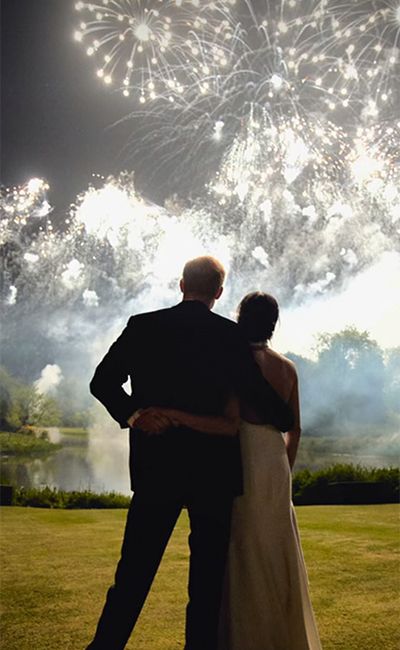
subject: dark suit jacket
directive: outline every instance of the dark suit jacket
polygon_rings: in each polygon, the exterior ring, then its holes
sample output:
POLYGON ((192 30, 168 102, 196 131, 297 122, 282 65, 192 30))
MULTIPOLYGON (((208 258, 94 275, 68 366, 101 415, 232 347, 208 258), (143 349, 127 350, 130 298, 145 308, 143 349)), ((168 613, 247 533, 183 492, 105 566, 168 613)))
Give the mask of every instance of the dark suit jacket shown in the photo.
MULTIPOLYGON (((283 432, 292 425, 292 413, 261 375, 250 349, 235 323, 212 312, 201 301, 184 301, 173 307, 131 317, 126 327, 99 365, 90 384, 91 392, 99 399, 122 428, 127 427, 127 420, 137 408, 157 405, 179 409, 201 415, 222 415, 228 398, 232 393, 253 405, 267 423, 275 424, 283 432), (131 377, 132 395, 128 395, 121 387, 131 377)), ((162 435, 149 436, 136 429, 130 431, 131 454, 130 461, 132 488, 139 493, 169 498, 200 494, 220 495, 239 494, 242 488, 239 437, 206 434, 181 427, 170 429, 162 435)))

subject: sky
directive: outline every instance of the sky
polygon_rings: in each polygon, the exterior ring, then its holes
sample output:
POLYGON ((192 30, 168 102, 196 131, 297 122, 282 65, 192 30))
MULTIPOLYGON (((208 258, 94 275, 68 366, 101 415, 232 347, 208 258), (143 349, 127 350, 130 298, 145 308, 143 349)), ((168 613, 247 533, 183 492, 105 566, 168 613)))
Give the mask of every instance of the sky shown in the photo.
POLYGON ((107 175, 129 167, 129 161, 123 158, 124 127, 109 128, 114 122, 125 115, 127 109, 126 102, 119 94, 104 91, 93 73, 92 63, 73 39, 76 20, 73 4, 70 0, 1 0, 2 25, 1 30, 1 183, 7 186, 22 183, 35 176, 46 178, 50 186, 49 199, 51 204, 61 209, 68 206, 78 193, 86 189, 93 173, 107 175))
MULTIPOLYGON (((23 184, 32 177, 44 177, 50 185, 49 203, 56 208, 53 214, 61 216, 79 193, 86 190, 94 174, 105 176, 133 169, 133 162, 125 152, 124 146, 128 137, 135 136, 133 121, 112 127, 114 123, 128 114, 131 104, 120 94, 98 81, 92 61, 73 37, 79 20, 72 0, 0 0, 2 17, 1 52, 1 183, 6 186, 23 184)), ((354 322, 361 328, 366 327, 388 347, 396 344, 398 316, 389 303, 371 319, 371 309, 366 314, 358 308, 357 314, 346 322, 354 322)), ((393 296, 397 291, 386 279, 398 278, 398 258, 385 259, 381 270, 381 261, 377 252, 377 273, 385 296, 393 296)), ((301 331, 309 332, 310 305, 306 303, 306 310, 294 311, 288 322, 288 333, 293 332, 298 321, 302 322, 301 331)), ((314 317, 316 331, 330 328, 332 310, 316 301, 315 305, 329 322, 321 321, 314 317)), ((350 303, 337 303, 336 313, 347 313, 358 302, 354 300, 350 303)), ((372 279, 366 276, 365 286, 357 291, 367 295, 372 279)), ((285 330, 281 332, 283 349, 287 349, 285 330)), ((322 266, 320 271, 322 279, 326 270, 331 271, 331 267, 322 266)), ((205 161, 199 154, 199 164, 206 169, 205 161)), ((365 239, 374 243, 367 228, 365 239)), ((294 231, 292 221, 286 220, 290 231, 294 231)), ((308 338, 302 345, 307 349, 310 344, 308 338)), ((335 323, 336 329, 340 329, 342 321, 335 323)), ((337 261, 332 251, 332 266, 337 261)), ((245 254, 252 259, 250 248, 245 254)), ((346 247, 354 244, 346 239, 346 247)), ((340 243, 336 257, 340 259, 340 243)), ((159 133, 155 131, 155 139, 159 140, 159 133)), ((135 166, 141 165, 141 161, 135 160, 135 166)), ((254 225, 251 235, 257 232, 254 225)), ((213 139, 211 147, 217 147, 213 139)), ((335 236, 327 230, 327 236, 335 236)), ((240 208, 237 214, 242 219, 240 208)), ((290 239, 285 232, 286 242, 290 239)))

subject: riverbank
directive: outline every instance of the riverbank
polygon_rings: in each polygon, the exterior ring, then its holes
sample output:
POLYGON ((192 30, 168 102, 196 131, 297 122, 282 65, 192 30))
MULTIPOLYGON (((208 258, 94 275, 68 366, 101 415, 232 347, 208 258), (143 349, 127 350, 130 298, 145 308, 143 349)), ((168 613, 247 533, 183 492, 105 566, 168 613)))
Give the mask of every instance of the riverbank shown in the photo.
MULTIPOLYGON (((45 429, 47 440, 42 440, 40 430, 27 438, 19 438, 20 434, 6 434, 17 436, 7 452, 3 451, 0 457, 0 483, 12 485, 16 488, 33 489, 42 489, 47 486, 57 490, 101 493, 108 492, 119 492, 129 496, 130 490, 128 463, 129 450, 127 431, 122 431, 111 423, 89 431, 81 428, 58 428, 54 427, 45 429), (31 448, 24 445, 34 445, 36 451, 30 451, 31 448)), ((336 465, 358 465, 371 468, 382 468, 399 467, 400 460, 396 435, 389 432, 373 435, 369 429, 364 437, 360 435, 346 436, 317 436, 303 434, 295 467, 295 475, 303 470, 314 472, 336 465)))
MULTIPOLYGON (((303 505, 397 503, 399 499, 400 468, 369 468, 347 464, 337 464, 317 471, 303 470, 294 474, 292 486, 294 505, 303 505)), ((97 493, 91 490, 73 490, 69 491, 46 487, 41 489, 33 488, 8 487, 7 502, 1 497, 0 502, 4 505, 26 506, 46 508, 64 509, 127 508, 131 497, 114 491, 97 493)))
POLYGON ((0 432, 0 452, 3 457, 10 456, 17 457, 35 455, 39 454, 46 455, 61 448, 61 445, 50 441, 45 430, 37 436, 33 430, 30 432, 23 433, 17 432, 0 432))

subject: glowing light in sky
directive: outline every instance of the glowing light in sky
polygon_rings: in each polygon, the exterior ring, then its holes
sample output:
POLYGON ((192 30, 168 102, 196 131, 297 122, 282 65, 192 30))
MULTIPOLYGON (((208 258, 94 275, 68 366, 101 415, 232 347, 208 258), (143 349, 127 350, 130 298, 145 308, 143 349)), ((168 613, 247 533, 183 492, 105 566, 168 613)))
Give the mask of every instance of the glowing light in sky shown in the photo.
POLYGON ((84 265, 76 259, 72 259, 67 265, 67 268, 61 274, 61 279, 65 286, 72 290, 81 279, 81 276, 84 269, 84 265))
POLYGON ((216 179, 210 185, 210 189, 217 195, 220 205, 232 204, 232 199, 238 198, 242 203, 246 200, 247 209, 258 206, 272 196, 273 188, 281 184, 283 179, 288 187, 300 176, 311 172, 321 179, 335 177, 342 169, 342 157, 346 149, 342 132, 331 123, 295 118, 270 122, 268 112, 264 111, 258 115, 258 120, 251 116, 243 122, 242 130, 226 153, 216 179))
POLYGON ((111 246, 117 247, 125 242, 133 249, 144 245, 143 237, 150 232, 154 226, 154 219, 158 211, 155 206, 151 206, 133 192, 127 192, 117 184, 112 182, 106 184, 98 190, 92 188, 84 195, 75 215, 75 219, 84 225, 87 233, 99 239, 108 241, 111 246))
POLYGON ((274 337, 274 344, 281 350, 293 350, 298 354, 311 356, 317 334, 323 331, 334 333, 351 323, 361 331, 367 329, 372 337, 389 349, 399 346, 398 326, 400 321, 400 302, 393 297, 400 291, 400 253, 384 253, 373 265, 358 275, 350 278, 344 289, 328 294, 322 295, 318 298, 311 296, 301 304, 288 309, 282 317, 282 322, 274 337), (370 295, 376 297, 376 309, 371 309, 370 295))
POLYGON ((144 199, 128 178, 109 179, 81 194, 62 227, 55 233, 46 196, 47 184, 39 178, 2 192, 0 242, 10 242, 3 299, 11 310, 27 298, 27 285, 35 280, 43 295, 74 297, 82 309, 103 309, 111 295, 123 302, 127 295, 142 295, 150 285, 154 301, 168 301, 171 282, 186 257, 211 250, 228 264, 234 277, 227 300, 234 305, 254 279, 252 288, 273 287, 283 303, 292 305, 330 295, 385 254, 400 247, 400 188, 399 41, 399 2, 359 0, 260 1, 112 0, 90 3, 82 0, 74 5, 79 19, 76 38, 95 61, 99 79, 132 97, 132 119, 143 120, 133 134, 137 147, 131 160, 136 174, 141 165, 149 179, 148 191, 161 178, 167 189, 165 196, 178 195, 162 208, 144 199), (13 268, 12 250, 21 250, 20 272, 13 268), (38 236, 28 239, 35 223, 38 236), (181 181, 185 172, 189 179, 186 185, 181 181))
POLYGON ((82 295, 83 302, 85 306, 94 307, 98 307, 99 303, 99 297, 95 291, 89 289, 85 289, 82 295))
POLYGON ((77 2, 74 7, 82 19, 74 35, 74 39, 86 47, 86 54, 97 61, 97 76, 107 84, 116 84, 128 98, 133 90, 141 104, 167 93, 170 98, 182 94, 187 86, 200 79, 211 66, 226 63, 225 47, 220 44, 213 46, 213 40, 222 35, 227 40, 231 35, 229 23, 224 17, 225 8, 232 6, 233 2, 180 0, 154 0, 148 3, 141 0, 115 0, 108 2, 77 2))
MULTIPOLYGON (((74 219, 84 225, 87 234, 99 240, 106 240, 115 250, 124 249, 140 253, 143 257, 141 264, 143 272, 157 278, 158 291, 161 278, 168 283, 172 277, 178 278, 186 258, 210 252, 210 248, 229 266, 226 238, 215 235, 215 242, 209 231, 205 240, 191 220, 178 219, 159 206, 149 204, 138 196, 133 187, 123 187, 120 183, 110 181, 98 190, 91 189, 83 195, 74 215, 74 219)), ((69 266, 68 279, 70 275, 70 268, 73 263, 74 280, 80 275, 81 269, 74 260, 69 266)), ((85 304, 92 298, 91 293, 86 291, 84 298, 85 304)))
POLYGON ((9 305, 14 305, 16 302, 18 290, 17 289, 14 285, 9 286, 9 290, 5 303, 9 305))
POLYGON ((178 106, 190 106, 208 95, 215 106, 218 102, 233 114, 250 101, 264 106, 269 103, 284 110, 313 107, 317 101, 321 109, 333 111, 353 109, 370 95, 370 116, 395 105, 400 93, 395 83, 399 76, 400 8, 397 0, 384 0, 380 3, 361 0, 338 3, 333 0, 310 0, 306 3, 265 0, 220 0, 199 2, 163 0, 115 0, 101 3, 77 2, 75 8, 82 19, 74 36, 98 62, 97 74, 105 83, 114 84, 128 97, 133 89, 139 103, 161 98, 178 101, 178 106))
POLYGON ((43 190, 47 190, 48 189, 48 185, 43 179, 37 178, 33 178, 28 181, 26 187, 28 194, 36 194, 43 190))
POLYGON ((359 153, 357 157, 353 162, 351 166, 352 172, 357 182, 364 182, 374 176, 382 172, 384 165, 383 161, 369 156, 368 154, 359 153))
POLYGON ((43 217, 49 214, 52 209, 47 200, 47 193, 49 186, 45 180, 38 178, 32 178, 22 186, 11 188, 7 188, 4 192, 4 197, 2 201, 2 208, 6 215, 19 220, 21 224, 25 223, 27 218, 32 217, 43 217))

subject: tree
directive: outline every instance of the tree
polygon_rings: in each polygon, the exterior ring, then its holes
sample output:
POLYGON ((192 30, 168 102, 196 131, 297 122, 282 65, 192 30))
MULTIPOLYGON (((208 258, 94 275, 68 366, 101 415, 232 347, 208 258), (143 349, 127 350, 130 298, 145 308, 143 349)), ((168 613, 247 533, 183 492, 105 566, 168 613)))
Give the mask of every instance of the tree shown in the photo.
POLYGON ((348 327, 335 334, 322 333, 318 338, 317 345, 318 359, 316 377, 315 396, 321 412, 327 424, 336 428, 345 423, 381 422, 386 416, 386 410, 384 397, 385 377, 385 368, 382 350, 366 331, 362 332, 353 327, 348 327))
POLYGON ((35 387, 30 385, 25 384, 11 376, 5 368, 0 368, 0 424, 2 429, 7 430, 15 430, 25 426, 33 425, 42 426, 57 426, 60 422, 60 410, 56 400, 49 396, 40 394, 35 387))
POLYGON ((301 422, 303 431, 310 433, 315 423, 314 402, 315 404, 315 387, 316 385, 315 378, 317 367, 316 362, 304 357, 288 351, 285 356, 292 360, 296 367, 299 381, 299 391, 301 415, 301 422))
POLYGON ((87 380, 82 380, 82 378, 67 378, 63 377, 55 392, 55 396, 61 412, 61 419, 63 426, 70 427, 86 427, 90 425, 91 413, 90 408, 94 402, 90 394, 87 380))
POLYGON ((385 399, 389 410, 400 415, 400 346, 387 351, 386 355, 385 388, 385 399))

